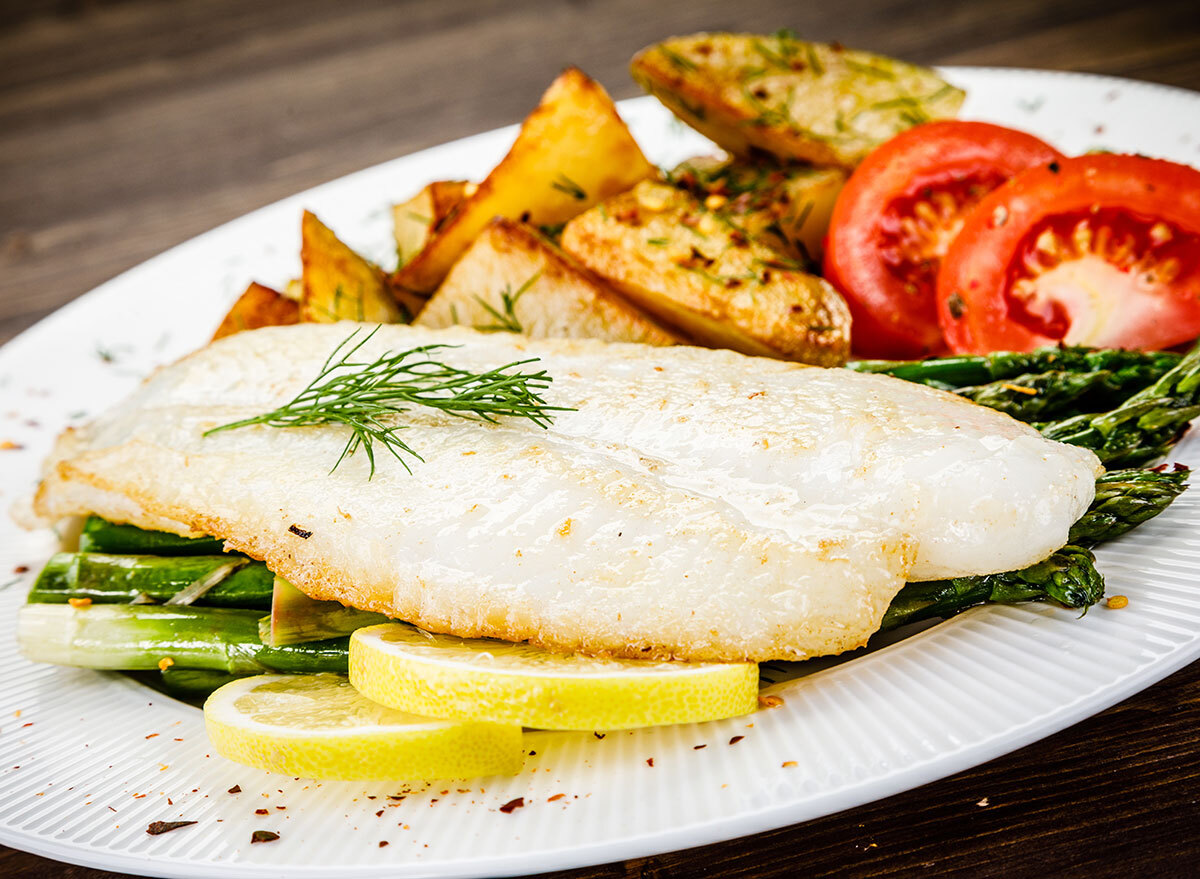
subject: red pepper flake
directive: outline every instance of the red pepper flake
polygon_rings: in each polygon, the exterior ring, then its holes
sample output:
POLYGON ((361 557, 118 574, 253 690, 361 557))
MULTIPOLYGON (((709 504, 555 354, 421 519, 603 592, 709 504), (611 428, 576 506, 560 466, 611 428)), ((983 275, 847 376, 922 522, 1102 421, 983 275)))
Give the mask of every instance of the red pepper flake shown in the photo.
POLYGON ((228 789, 226 793, 233 794, 238 794, 242 792, 240 785, 235 785, 228 789))
POLYGON ((265 815, 269 814, 269 810, 265 808, 260 808, 255 810, 255 815, 265 815))
POLYGON ((158 733, 153 733, 145 736, 145 739, 150 739, 158 736, 160 734, 158 733))
POLYGON ((251 844, 271 842, 279 839, 280 837, 278 833, 262 830, 257 830, 252 833, 251 840, 251 844))
POLYGON ((784 700, 778 695, 768 694, 770 695, 760 695, 758 698, 759 707, 769 708, 773 708, 781 706, 784 704, 784 700))
POLYGON ((169 821, 171 822, 156 821, 149 824, 146 831, 150 835, 160 835, 180 828, 198 823, 197 821, 169 821))
POLYGON ((21 444, 9 440, 0 441, 0 450, 14 451, 24 449, 21 444))
POLYGON ((22 574, 26 573, 30 570, 29 566, 25 565, 18 565, 14 567, 13 572, 15 574, 22 574))
POLYGON ((378 811, 375 814, 376 817, 380 817, 384 814, 384 810, 382 809, 378 811))
POLYGON ((30 722, 23 723, 21 728, 26 728, 30 727, 35 724, 32 721, 30 722))
POLYGON ((275 808, 278 810, 286 810, 286 806, 282 805, 277 805, 275 808))
POLYGON ((698 750, 706 748, 708 746, 705 744, 701 744, 699 745, 693 746, 693 750, 698 750))
POLYGON ((506 814, 510 814, 519 808, 521 808, 525 805, 523 797, 517 797, 499 807, 499 811, 506 814))
POLYGON ((380 840, 377 847, 382 848, 389 846, 389 842, 385 840, 380 840))
POLYGON ((92 599, 88 597, 72 597, 68 599, 68 604, 72 607, 78 609, 83 609, 89 607, 92 603, 92 599))
POLYGON ((295 524, 289 526, 289 531, 303 539, 309 539, 312 535, 312 531, 303 529, 295 524))
POLYGON ((653 768, 654 766, 654 759, 652 758, 647 758, 646 763, 649 767, 653 768))
POLYGON ((732 737, 729 741, 729 745, 733 745, 739 742, 745 738, 741 735, 737 735, 732 737))
POLYGON ((552 795, 552 796, 548 798, 547 802, 554 802, 563 799, 566 795, 563 793, 552 795))
POLYGON ((783 768, 794 768, 798 765, 797 761, 790 760, 782 763, 781 766, 783 768))
POLYGON ((107 808, 111 811, 115 813, 117 811, 114 807, 110 806, 107 806, 107 808))

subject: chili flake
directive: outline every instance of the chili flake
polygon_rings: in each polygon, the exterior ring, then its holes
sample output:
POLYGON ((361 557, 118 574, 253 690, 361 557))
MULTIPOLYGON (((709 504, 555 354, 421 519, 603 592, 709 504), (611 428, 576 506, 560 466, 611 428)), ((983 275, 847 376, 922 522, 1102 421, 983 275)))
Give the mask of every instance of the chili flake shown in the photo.
POLYGON ((68 599, 68 604, 72 607, 78 609, 83 609, 88 607, 93 603, 91 598, 85 597, 72 597, 68 599))
POLYGON ((1120 609, 1125 607, 1128 605, 1129 601, 1127 597, 1123 595, 1115 595, 1108 598, 1106 603, 1109 608, 1114 609, 1120 609))
POLYGON ((264 843, 274 841, 280 838, 278 833, 262 830, 257 830, 252 833, 251 839, 251 843, 264 843))
POLYGON ((180 828, 198 823, 197 821, 173 821, 169 822, 157 821, 149 824, 146 831, 149 835, 160 835, 180 828))
POLYGON ((510 814, 519 808, 521 808, 525 805, 523 797, 517 797, 499 807, 499 811, 506 814, 510 814))

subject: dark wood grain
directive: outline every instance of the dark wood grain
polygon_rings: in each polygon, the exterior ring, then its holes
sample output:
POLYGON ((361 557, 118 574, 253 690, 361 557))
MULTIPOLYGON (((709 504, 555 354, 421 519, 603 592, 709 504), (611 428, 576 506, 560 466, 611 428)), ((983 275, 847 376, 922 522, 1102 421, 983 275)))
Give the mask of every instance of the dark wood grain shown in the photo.
MULTIPOLYGON (((635 95, 625 64, 636 48, 663 36, 703 29, 773 30, 781 27, 922 62, 1044 67, 1111 73, 1200 89, 1200 20, 1194 0, 1149 3, 1024 0, 841 0, 832 4, 788 0, 574 0, 477 0, 250 3, 239 0, 76 2, 0 2, 0 342, 109 277, 191 236, 298 190, 404 153, 520 119, 561 66, 574 62, 601 80, 617 98, 635 95)), ((961 775, 874 804, 786 829, 690 851, 558 874, 560 879, 709 876, 765 877, 1002 876, 1200 876, 1200 735, 1200 667, 1190 667, 1128 701, 1063 733, 961 775)), ((0 848, 0 875, 8 879, 112 877, 0 848)))

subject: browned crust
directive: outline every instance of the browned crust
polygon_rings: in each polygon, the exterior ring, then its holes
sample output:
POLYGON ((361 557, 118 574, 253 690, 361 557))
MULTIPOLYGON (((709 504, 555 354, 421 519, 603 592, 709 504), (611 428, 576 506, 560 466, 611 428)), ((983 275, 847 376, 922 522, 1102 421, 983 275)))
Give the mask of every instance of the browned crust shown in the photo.
POLYGON ((213 341, 238 332, 270 326, 290 325, 300 322, 299 305, 278 291, 256 282, 251 282, 226 315, 212 337, 213 341))

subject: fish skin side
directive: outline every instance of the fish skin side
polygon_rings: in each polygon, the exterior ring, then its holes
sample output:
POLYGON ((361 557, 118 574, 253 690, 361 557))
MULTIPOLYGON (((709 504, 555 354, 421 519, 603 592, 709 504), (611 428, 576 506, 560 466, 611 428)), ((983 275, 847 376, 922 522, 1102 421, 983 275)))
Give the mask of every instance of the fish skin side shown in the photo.
POLYGON ((558 413, 549 431, 515 418, 491 426, 424 409, 406 412, 403 438, 425 458, 410 473, 384 453, 373 480, 361 453, 330 473, 347 435, 339 426, 284 429, 255 426, 202 437, 204 430, 281 406, 303 388, 354 324, 275 327, 230 336, 154 374, 135 394, 91 424, 63 434, 34 503, 46 519, 87 512, 177 533, 210 533, 267 564, 309 594, 396 616, 437 632, 524 640, 554 648, 627 657, 733 660, 797 659, 854 649, 876 630, 889 601, 907 579, 1005 570, 1032 563, 1057 548, 1091 499, 1098 464, 1091 453, 1045 440, 1025 425, 950 395, 885 377, 807 367, 705 349, 613 345, 587 340, 528 340, 515 335, 385 326, 361 353, 366 357, 437 341, 461 346, 436 355, 458 366, 487 369, 534 355, 554 378, 546 399, 576 411, 558 413))

